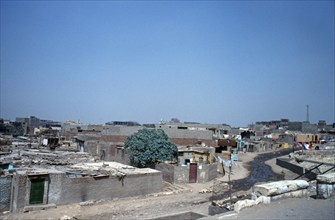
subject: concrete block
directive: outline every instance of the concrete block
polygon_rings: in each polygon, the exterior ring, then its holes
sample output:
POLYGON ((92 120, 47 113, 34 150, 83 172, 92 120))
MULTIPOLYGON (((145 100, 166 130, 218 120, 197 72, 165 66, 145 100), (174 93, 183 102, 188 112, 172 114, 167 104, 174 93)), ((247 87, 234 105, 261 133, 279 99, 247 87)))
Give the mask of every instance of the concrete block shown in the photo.
POLYGON ((298 190, 294 191, 281 194, 277 195, 271 197, 271 201, 275 201, 280 199, 293 198, 300 198, 307 197, 308 195, 308 190, 306 189, 301 189, 303 190, 298 190))
POLYGON ((317 184, 317 198, 322 199, 326 199, 330 197, 335 191, 335 184, 318 183, 317 184))
POLYGON ((317 182, 323 183, 334 184, 335 184, 335 173, 329 173, 327 174, 317 175, 317 182))
POLYGON ((234 204, 234 211, 238 212, 243 209, 249 207, 256 205, 260 203, 260 201, 247 199, 246 200, 242 200, 238 201, 234 204))
POLYGON ((267 204, 271 203, 271 197, 263 196, 261 196, 257 198, 256 201, 256 202, 260 203, 267 204))
POLYGON ((305 189, 309 186, 308 182, 304 180, 282 180, 284 181, 279 181, 268 183, 263 184, 255 185, 254 190, 261 195, 266 196, 274 196, 298 190, 305 189))

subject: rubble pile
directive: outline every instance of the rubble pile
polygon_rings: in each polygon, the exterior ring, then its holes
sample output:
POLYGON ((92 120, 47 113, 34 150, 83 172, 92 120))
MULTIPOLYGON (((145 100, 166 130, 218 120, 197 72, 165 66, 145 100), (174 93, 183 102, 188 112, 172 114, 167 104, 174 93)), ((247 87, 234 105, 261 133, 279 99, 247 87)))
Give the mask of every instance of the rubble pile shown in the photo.
POLYGON ((94 162, 94 159, 87 153, 83 153, 55 151, 40 150, 32 149, 27 150, 15 150, 10 154, 2 157, 2 163, 9 163, 17 167, 25 167, 32 168, 35 166, 42 166, 46 168, 52 166, 59 166, 72 165, 77 163, 90 162, 94 162))
POLYGON ((240 194, 242 195, 233 196, 230 198, 223 199, 221 200, 213 200, 210 206, 209 207, 209 215, 213 215, 230 211, 234 211, 235 209, 235 204, 240 201, 250 200, 251 199, 251 195, 245 194, 240 194))
POLYGON ((11 140, 7 138, 4 138, 0 137, 0 153, 3 152, 3 153, 10 152, 11 152, 11 140))
POLYGON ((296 166, 300 167, 304 170, 303 173, 306 173, 305 176, 311 179, 315 179, 317 175, 318 175, 326 173, 335 172, 335 163, 334 159, 335 155, 335 150, 314 150, 312 151, 298 151, 290 154, 290 156, 289 163, 296 166))
POLYGON ((99 178, 99 177, 114 176, 118 177, 120 181, 121 180, 127 175, 127 170, 132 170, 136 168, 129 166, 125 165, 122 167, 115 167, 115 165, 111 162, 102 162, 100 163, 78 163, 74 165, 72 165, 68 171, 69 173, 73 173, 84 176, 91 176, 99 178))
POLYGON ((335 164, 334 158, 335 156, 335 150, 318 150, 314 151, 299 151, 294 153, 293 156, 295 159, 298 162, 307 160, 321 162, 319 163, 324 163, 335 164))

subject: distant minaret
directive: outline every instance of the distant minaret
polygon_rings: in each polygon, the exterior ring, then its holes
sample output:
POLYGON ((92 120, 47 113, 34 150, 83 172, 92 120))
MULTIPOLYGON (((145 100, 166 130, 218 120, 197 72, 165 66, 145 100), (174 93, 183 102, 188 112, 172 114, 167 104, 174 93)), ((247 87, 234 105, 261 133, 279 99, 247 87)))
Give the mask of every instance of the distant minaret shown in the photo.
POLYGON ((309 122, 309 105, 305 106, 307 107, 307 109, 306 122, 310 123, 309 122))

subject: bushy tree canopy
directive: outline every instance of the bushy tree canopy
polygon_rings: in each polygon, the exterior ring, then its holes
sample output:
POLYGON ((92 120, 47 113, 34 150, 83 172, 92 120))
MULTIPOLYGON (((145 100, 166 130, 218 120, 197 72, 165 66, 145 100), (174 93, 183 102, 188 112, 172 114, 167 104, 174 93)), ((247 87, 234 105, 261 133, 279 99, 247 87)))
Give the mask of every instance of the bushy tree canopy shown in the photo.
POLYGON ((130 159, 131 164, 135 166, 142 167, 149 167, 158 162, 159 161, 171 161, 177 158, 177 146, 169 141, 168 137, 163 130, 157 129, 159 130, 153 129, 142 129, 130 136, 129 136, 125 142, 124 148, 130 159))

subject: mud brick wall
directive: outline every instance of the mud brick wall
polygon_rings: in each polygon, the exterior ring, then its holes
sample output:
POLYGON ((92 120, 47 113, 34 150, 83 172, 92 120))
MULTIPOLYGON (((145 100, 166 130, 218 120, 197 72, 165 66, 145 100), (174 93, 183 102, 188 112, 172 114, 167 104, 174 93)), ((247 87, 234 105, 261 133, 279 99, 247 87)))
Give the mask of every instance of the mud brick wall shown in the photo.
POLYGON ((276 161, 276 165, 278 165, 289 170, 290 170, 295 173, 300 175, 304 173, 305 171, 305 169, 303 167, 296 164, 289 162, 292 160, 288 159, 282 158, 277 158, 276 161))
POLYGON ((23 208, 26 204, 26 201, 29 200, 29 191, 27 187, 27 185, 28 177, 24 175, 19 175, 15 174, 13 175, 12 184, 11 195, 13 199, 13 200, 11 203, 10 209, 12 212, 16 212, 23 208))
MULTIPOLYGON (((189 174, 190 170, 189 166, 173 166, 175 165, 160 163, 162 164, 157 164, 155 168, 156 169, 162 172, 163 177, 164 181, 172 183, 189 183, 189 174)), ((197 183, 203 183, 208 182, 216 178, 217 176, 217 163, 212 163, 214 164, 198 164, 197 169, 197 183)))
POLYGON ((85 151, 84 149, 84 151, 94 156, 98 155, 97 154, 97 147, 98 141, 94 140, 89 140, 91 141, 85 141, 84 146, 85 151))
POLYGON ((189 166, 177 166, 179 167, 175 167, 174 176, 174 182, 177 183, 189 183, 189 166))
POLYGON ((98 145, 98 152, 99 158, 105 161, 113 161, 125 164, 130 164, 129 158, 127 154, 126 155, 125 150, 118 147, 117 144, 110 142, 101 141, 98 145), (104 155, 104 157, 100 156, 103 155, 104 155))
POLYGON ((161 171, 162 173, 163 180, 170 183, 174 183, 174 172, 175 166, 170 164, 160 163, 158 164, 156 164, 155 169, 161 171))
POLYGON ((191 138, 170 138, 170 141, 177 145, 182 146, 195 145, 199 143, 200 142, 204 143, 208 146, 216 147, 217 146, 217 142, 214 140, 203 139, 191 138))
MULTIPOLYGON (((121 179, 115 176, 108 176, 101 178, 86 177, 72 178, 68 177, 63 173, 49 173, 49 175, 45 177, 48 187, 45 186, 46 204, 55 204, 57 205, 75 203, 92 200, 99 200, 103 199, 110 200, 114 198, 120 198, 132 196, 142 195, 159 192, 162 190, 162 176, 161 172, 155 172, 151 173, 144 173, 128 175, 121 179)), ((12 190, 14 200, 11 205, 11 211, 16 212, 22 210, 25 206, 29 205, 29 197, 30 191, 28 182, 29 180, 28 176, 24 175, 15 175, 13 179, 12 190)))
POLYGON ((145 174, 134 174, 126 176, 122 179, 113 176, 100 178, 87 177, 71 178, 67 177, 64 175, 56 175, 50 174, 49 203, 62 204, 76 203, 85 201, 105 199, 108 200, 115 198, 119 198, 153 193, 161 191, 162 187, 162 176, 160 172, 145 174))
POLYGON ((214 164, 210 164, 198 165, 197 176, 197 182, 199 183, 203 183, 208 182, 216 178, 217 176, 217 163, 212 163, 214 164))

